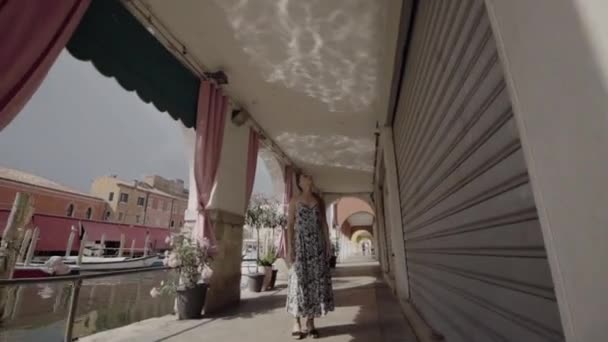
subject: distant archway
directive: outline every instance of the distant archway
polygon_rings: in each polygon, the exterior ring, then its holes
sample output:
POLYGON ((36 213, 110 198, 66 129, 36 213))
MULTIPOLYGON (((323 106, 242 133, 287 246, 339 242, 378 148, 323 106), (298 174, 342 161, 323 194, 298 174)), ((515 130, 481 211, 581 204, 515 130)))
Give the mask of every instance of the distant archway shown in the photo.
POLYGON ((328 205, 328 217, 330 221, 330 227, 334 228, 332 231, 335 244, 339 246, 338 256, 340 260, 344 260, 356 255, 362 255, 362 249, 361 242, 365 241, 369 241, 368 245, 372 251, 375 246, 374 229, 375 213, 369 201, 369 196, 352 196, 351 195, 336 198, 329 196, 325 196, 325 200, 333 198, 335 199, 328 205))

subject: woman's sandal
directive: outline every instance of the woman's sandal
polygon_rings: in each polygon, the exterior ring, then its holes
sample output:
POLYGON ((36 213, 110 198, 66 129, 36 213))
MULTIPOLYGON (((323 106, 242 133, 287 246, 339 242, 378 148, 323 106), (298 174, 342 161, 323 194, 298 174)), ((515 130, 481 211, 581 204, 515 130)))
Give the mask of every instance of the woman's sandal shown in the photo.
POLYGON ((313 329, 309 331, 309 335, 314 339, 318 339, 320 336, 320 335, 317 329, 315 329, 317 328, 313 329))
POLYGON ((304 332, 300 331, 293 331, 291 334, 292 337, 297 340, 302 340, 307 335, 304 332))

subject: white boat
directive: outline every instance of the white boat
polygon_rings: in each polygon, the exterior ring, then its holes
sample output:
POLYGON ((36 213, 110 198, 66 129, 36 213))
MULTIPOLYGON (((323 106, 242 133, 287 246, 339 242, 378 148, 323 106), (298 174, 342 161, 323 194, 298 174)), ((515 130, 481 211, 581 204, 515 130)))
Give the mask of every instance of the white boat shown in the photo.
MULTIPOLYGON (((160 263, 161 259, 157 255, 148 256, 135 258, 121 257, 95 257, 83 256, 81 264, 79 266, 81 274, 83 272, 100 271, 113 271, 131 269, 136 268, 149 267, 160 263)), ((67 265, 76 265, 78 258, 77 256, 64 257, 64 263, 67 265)))
POLYGON ((80 268, 76 265, 68 265, 68 272, 64 274, 62 273, 57 273, 53 268, 48 266, 44 264, 31 264, 27 265, 21 264, 17 264, 14 269, 13 278, 17 279, 20 278, 43 278, 56 276, 71 275, 78 275, 80 272, 80 268))

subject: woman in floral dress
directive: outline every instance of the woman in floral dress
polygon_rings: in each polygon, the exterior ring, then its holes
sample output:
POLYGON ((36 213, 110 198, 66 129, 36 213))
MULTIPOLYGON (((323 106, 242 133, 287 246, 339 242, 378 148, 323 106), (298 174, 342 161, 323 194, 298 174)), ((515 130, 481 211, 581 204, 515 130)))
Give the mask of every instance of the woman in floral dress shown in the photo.
POLYGON ((295 317, 294 328, 291 336, 297 339, 301 339, 308 335, 318 339, 319 333, 314 324, 314 319, 325 315, 329 312, 334 310, 334 303, 329 262, 331 250, 329 231, 325 217, 325 207, 321 198, 312 192, 313 186, 312 177, 305 175, 298 176, 297 184, 301 194, 293 198, 290 202, 288 214, 287 245, 287 261, 290 267, 289 273, 287 303, 287 311, 295 317), (301 318, 306 318, 306 330, 302 329, 301 318))

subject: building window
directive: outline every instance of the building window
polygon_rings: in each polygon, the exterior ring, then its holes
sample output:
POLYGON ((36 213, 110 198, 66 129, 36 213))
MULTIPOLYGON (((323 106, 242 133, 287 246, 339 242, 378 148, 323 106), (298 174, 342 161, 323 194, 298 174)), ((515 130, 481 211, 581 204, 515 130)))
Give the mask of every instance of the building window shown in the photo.
POLYGON ((123 219, 124 214, 121 212, 119 212, 118 219, 118 221, 122 221, 123 219))
POLYGON ((105 214, 104 219, 104 221, 109 221, 111 214, 110 210, 109 212, 108 210, 105 214))
POLYGON ((136 215, 136 223, 139 224, 140 222, 140 215, 136 215))
POLYGON ((87 209, 85 216, 86 219, 91 219, 92 217, 92 208, 90 207, 88 208, 87 209))
POLYGON ((67 209, 66 216, 71 217, 73 217, 74 213, 74 204, 70 203, 67 209))
POLYGON ((114 192, 110 192, 108 198, 109 201, 113 201, 114 197, 114 192))
POLYGON ((142 208, 145 204, 145 198, 143 197, 138 197, 137 201, 137 205, 140 206, 142 206, 142 208))
POLYGON ((170 226, 171 227, 173 228, 175 224, 176 223, 172 220, 171 219, 170 226))
POLYGON ((125 203, 129 202, 128 201, 128 196, 129 198, 128 194, 124 193, 121 193, 120 196, 120 202, 125 203))

